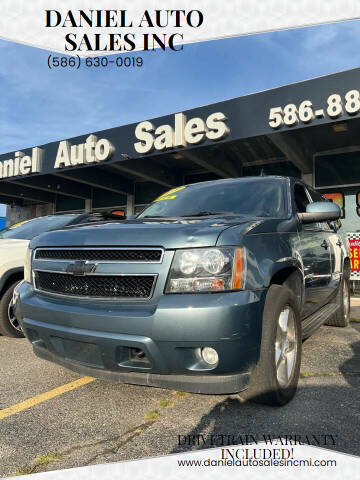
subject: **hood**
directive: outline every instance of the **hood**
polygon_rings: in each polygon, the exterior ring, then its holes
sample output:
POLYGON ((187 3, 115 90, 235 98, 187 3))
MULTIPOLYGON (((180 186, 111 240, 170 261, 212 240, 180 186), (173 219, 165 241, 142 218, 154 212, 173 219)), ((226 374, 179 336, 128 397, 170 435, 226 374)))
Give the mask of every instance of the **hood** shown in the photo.
POLYGON ((34 239, 31 243, 31 247, 62 246, 161 246, 167 249, 215 246, 221 232, 236 225, 244 226, 256 221, 256 217, 232 216, 207 217, 199 219, 188 218, 168 219, 152 219, 124 220, 120 222, 103 222, 81 225, 45 233, 34 239))

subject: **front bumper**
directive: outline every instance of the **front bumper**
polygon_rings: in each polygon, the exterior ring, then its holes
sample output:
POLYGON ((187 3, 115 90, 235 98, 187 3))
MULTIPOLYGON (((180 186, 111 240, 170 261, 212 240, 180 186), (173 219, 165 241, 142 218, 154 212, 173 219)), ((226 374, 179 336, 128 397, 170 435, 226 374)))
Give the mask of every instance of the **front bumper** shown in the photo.
POLYGON ((15 311, 25 334, 31 342, 36 355, 59 364, 81 374, 127 383, 175 389, 198 393, 212 393, 216 394, 235 393, 247 388, 251 372, 257 364, 260 348, 263 307, 266 291, 249 291, 209 294, 163 295, 157 305, 65 299, 36 292, 25 282, 17 290, 15 311), (202 360, 199 351, 204 346, 215 348, 219 356, 218 364, 211 367, 202 360), (138 351, 142 356, 138 358, 138 351))
POLYGON ((165 388, 194 393, 209 394, 227 394, 236 393, 245 390, 248 386, 250 379, 250 373, 246 373, 229 375, 186 375, 174 374, 170 375, 139 372, 132 372, 102 370, 69 361, 52 353, 45 349, 34 346, 34 351, 38 357, 58 364, 72 371, 84 375, 127 384, 141 385, 161 388, 165 388))

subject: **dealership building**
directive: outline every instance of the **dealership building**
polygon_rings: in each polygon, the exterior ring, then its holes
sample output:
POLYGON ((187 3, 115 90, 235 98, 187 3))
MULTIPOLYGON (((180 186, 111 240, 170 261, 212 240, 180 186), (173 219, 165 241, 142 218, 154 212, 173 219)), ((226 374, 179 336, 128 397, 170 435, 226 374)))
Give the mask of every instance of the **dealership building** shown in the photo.
POLYGON ((113 128, 0 155, 0 202, 7 205, 7 224, 52 212, 95 210, 122 207, 129 214, 136 213, 161 193, 186 183, 225 178, 264 174, 289 175, 301 178, 337 203, 342 209, 342 234, 360 232, 360 68, 321 77, 140 122, 113 128))

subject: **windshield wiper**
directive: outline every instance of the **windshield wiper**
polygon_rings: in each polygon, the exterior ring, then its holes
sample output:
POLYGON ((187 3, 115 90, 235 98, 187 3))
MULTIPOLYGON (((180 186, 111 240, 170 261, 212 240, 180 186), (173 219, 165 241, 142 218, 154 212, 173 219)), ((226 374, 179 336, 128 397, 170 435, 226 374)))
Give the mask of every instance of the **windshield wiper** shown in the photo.
POLYGON ((201 211, 199 212, 195 212, 174 217, 164 216, 147 215, 137 218, 140 219, 150 218, 157 219, 161 218, 164 219, 174 219, 178 218, 191 217, 219 215, 234 215, 234 213, 232 212, 225 212, 205 211, 201 211))
POLYGON ((223 212, 205 211, 198 211, 200 212, 188 213, 190 214, 181 215, 181 217, 192 217, 203 216, 220 215, 233 215, 233 213, 229 212, 223 212))
POLYGON ((176 217, 163 216, 147 215, 146 216, 138 217, 135 218, 139 220, 146 219, 164 219, 169 220, 176 219, 176 217))

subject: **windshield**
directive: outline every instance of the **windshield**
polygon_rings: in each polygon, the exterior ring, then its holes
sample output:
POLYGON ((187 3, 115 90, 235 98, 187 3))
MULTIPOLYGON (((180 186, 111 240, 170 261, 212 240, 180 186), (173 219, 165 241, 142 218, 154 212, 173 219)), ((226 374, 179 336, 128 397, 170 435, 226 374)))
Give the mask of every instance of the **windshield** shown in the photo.
POLYGON ((52 215, 33 219, 18 223, 0 231, 0 239, 9 238, 30 240, 34 237, 44 232, 66 226, 78 216, 75 214, 67 214, 65 215, 52 215))
POLYGON ((136 218, 155 217, 170 217, 203 216, 213 214, 232 214, 249 215, 261 217, 283 217, 285 213, 284 188, 282 179, 266 178, 223 181, 211 183, 207 182, 176 188, 165 193, 159 197, 136 218))

